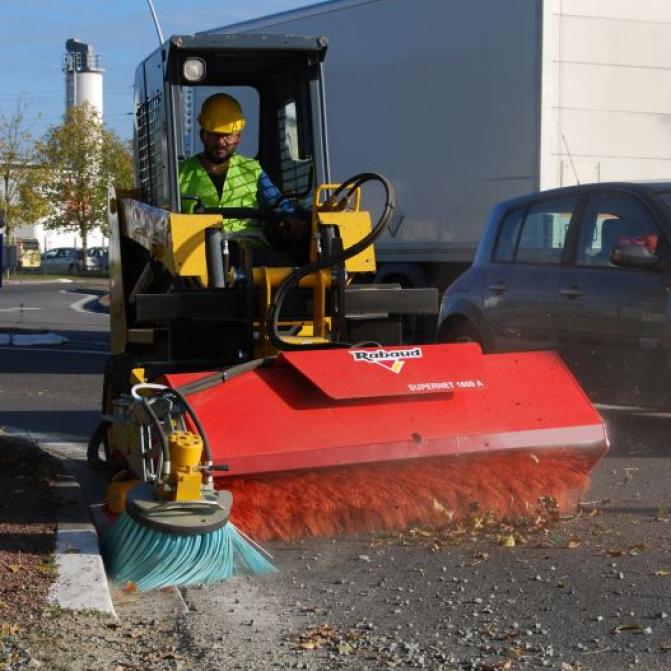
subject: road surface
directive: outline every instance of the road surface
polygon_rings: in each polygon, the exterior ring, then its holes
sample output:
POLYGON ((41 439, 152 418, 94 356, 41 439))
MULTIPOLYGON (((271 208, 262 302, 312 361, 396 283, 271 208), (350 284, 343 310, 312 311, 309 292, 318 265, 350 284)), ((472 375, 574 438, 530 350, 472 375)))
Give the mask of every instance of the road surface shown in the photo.
MULTIPOLYGON (((506 546, 503 531, 434 534, 424 530, 401 537, 381 536, 268 544, 280 572, 271 577, 233 580, 220 586, 143 594, 114 590, 115 605, 122 624, 115 628, 94 620, 62 619, 54 625, 59 643, 45 662, 50 668, 87 669, 85 659, 98 659, 96 668, 214 669, 333 668, 362 669, 412 668, 497 670, 535 668, 614 671, 633 668, 654 670, 671 669, 671 458, 671 419, 665 414, 602 408, 612 440, 611 453, 598 466, 580 514, 506 546), (152 656, 152 650, 174 645, 172 657, 152 656)), ((81 312, 83 295, 72 285, 7 285, 0 292, 0 328, 46 329, 69 339, 62 346, 0 347, 0 425, 19 427, 36 433, 53 432, 83 440, 94 425, 99 408, 101 374, 109 344, 107 315, 81 312)))
POLYGON ((27 334, 52 333, 67 339, 62 345, 40 345, 44 339, 36 338, 37 344, 21 346, 0 347, 0 425, 9 428, 18 427, 37 436, 47 433, 60 435, 68 439, 85 440, 94 427, 100 412, 101 378, 109 348, 109 314, 88 309, 95 306, 102 286, 99 282, 91 287, 83 282, 61 283, 30 282, 22 284, 4 284, 0 292, 0 335, 13 332, 27 334))

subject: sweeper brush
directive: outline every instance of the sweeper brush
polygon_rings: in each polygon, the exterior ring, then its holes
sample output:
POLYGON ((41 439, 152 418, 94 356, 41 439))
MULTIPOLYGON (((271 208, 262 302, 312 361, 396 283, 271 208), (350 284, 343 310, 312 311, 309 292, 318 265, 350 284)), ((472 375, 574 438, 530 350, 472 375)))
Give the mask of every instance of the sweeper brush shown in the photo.
POLYGON ((226 463, 228 470, 215 473, 215 485, 231 491, 236 499, 231 519, 246 533, 259 540, 404 529, 410 526, 437 526, 480 510, 499 517, 522 516, 534 509, 540 496, 554 497, 561 511, 573 510, 589 483, 588 473, 608 447, 603 423, 568 370, 553 352, 484 355, 476 343, 281 353, 276 359, 222 380, 221 374, 168 374, 164 382, 185 394, 209 438, 214 461, 226 463))

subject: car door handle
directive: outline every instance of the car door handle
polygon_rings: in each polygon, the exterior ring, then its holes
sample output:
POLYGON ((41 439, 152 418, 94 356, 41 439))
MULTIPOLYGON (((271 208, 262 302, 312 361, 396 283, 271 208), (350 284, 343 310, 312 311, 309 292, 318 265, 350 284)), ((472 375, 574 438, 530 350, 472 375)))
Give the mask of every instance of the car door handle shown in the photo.
POLYGON ((586 292, 577 286, 574 286, 569 288, 560 290, 560 295, 569 298, 569 299, 578 298, 584 295, 586 292))
POLYGON ((499 281, 499 282, 489 285, 488 288, 491 291, 495 293, 502 293, 506 291, 508 287, 507 283, 502 281, 499 281))

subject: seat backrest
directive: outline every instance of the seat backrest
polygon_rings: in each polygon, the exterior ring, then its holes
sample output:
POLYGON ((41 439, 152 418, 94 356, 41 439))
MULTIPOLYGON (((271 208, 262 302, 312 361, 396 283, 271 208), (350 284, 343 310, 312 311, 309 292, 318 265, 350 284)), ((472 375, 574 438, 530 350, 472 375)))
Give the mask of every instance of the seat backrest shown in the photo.
POLYGON ((624 233, 626 229, 625 222, 618 218, 611 218, 603 221, 601 232, 601 251, 599 255, 600 257, 609 259, 613 250, 618 244, 619 237, 624 233))

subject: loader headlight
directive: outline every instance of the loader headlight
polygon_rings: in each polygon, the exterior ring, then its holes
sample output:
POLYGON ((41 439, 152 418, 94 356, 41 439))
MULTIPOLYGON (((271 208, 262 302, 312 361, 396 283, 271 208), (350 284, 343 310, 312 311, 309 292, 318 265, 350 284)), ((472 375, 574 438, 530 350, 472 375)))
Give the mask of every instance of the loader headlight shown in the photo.
POLYGON ((185 60, 183 64, 183 77, 189 82, 198 82, 204 80, 206 73, 206 64, 203 59, 195 57, 190 57, 185 60))

